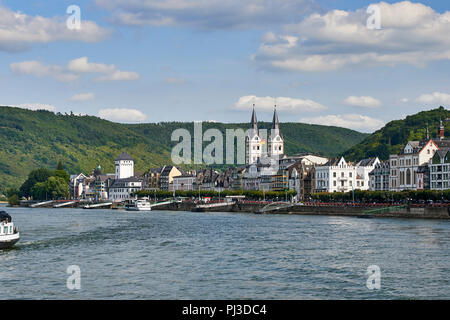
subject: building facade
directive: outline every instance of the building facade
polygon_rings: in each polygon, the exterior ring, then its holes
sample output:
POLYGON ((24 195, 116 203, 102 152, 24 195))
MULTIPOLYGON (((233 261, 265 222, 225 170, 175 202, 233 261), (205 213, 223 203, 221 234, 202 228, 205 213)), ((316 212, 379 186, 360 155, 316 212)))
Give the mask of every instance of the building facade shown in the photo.
POLYGON ((124 151, 122 154, 118 156, 115 160, 115 179, 123 179, 128 178, 134 176, 134 161, 132 157, 124 151))
POLYGON ((431 140, 415 141, 409 141, 398 155, 390 155, 389 162, 390 160, 390 182, 389 187, 390 191, 415 190, 419 189, 419 182, 417 174, 420 166, 427 165, 439 148, 435 141, 431 140))
POLYGON ((315 167, 315 192, 348 192, 356 189, 365 190, 369 190, 370 181, 369 174, 380 162, 378 158, 373 158, 361 160, 357 165, 354 165, 346 162, 343 157, 330 160, 329 162, 323 165, 315 167))
POLYGON ((450 188, 450 149, 443 149, 437 151, 433 157, 429 164, 430 184, 430 188, 433 190, 445 190, 450 188))
POLYGON ((390 171, 390 162, 388 161, 378 163, 375 167, 369 174, 370 186, 370 190, 373 191, 389 191, 390 171))

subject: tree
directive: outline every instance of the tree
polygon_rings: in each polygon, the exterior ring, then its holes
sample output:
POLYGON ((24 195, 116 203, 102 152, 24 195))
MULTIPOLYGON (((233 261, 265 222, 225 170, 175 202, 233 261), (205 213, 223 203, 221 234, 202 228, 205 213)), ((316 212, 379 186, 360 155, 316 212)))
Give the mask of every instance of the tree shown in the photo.
POLYGON ((70 175, 64 170, 55 170, 54 175, 56 177, 58 177, 66 181, 66 183, 69 182, 70 178, 70 175))
POLYGON ((63 178, 59 177, 51 176, 44 182, 40 182, 36 183, 32 189, 33 198, 41 200, 55 199, 66 198, 69 196, 69 187, 67 183, 63 178))
POLYGON ((12 196, 8 198, 8 204, 11 206, 18 205, 19 203, 19 199, 17 194, 16 194, 12 195, 12 196))
POLYGON ((16 205, 19 204, 19 190, 18 190, 15 188, 11 188, 6 191, 6 193, 8 198, 8 202, 10 206, 16 205))
POLYGON ((67 182, 69 182, 70 179, 70 175, 65 171, 62 165, 61 161, 59 161, 57 167, 57 168, 54 173, 54 176, 59 177, 63 179, 67 182))
POLYGON ((53 172, 50 170, 45 168, 42 168, 31 171, 29 175, 28 174, 28 179, 24 182, 20 188, 20 194, 23 196, 27 197, 32 196, 32 194, 31 190, 36 183, 41 182, 45 182, 49 177, 53 175, 53 172))

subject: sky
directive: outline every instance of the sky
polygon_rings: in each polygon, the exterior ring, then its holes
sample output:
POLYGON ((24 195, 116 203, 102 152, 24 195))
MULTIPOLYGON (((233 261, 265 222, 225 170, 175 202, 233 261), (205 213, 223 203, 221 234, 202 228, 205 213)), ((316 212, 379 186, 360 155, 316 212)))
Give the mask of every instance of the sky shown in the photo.
POLYGON ((44 1, 0 0, 0 105, 93 115, 116 122, 134 123, 182 121, 249 122, 254 103, 259 121, 271 121, 275 103, 281 122, 299 122, 340 126, 363 132, 373 132, 388 122, 424 110, 450 105, 450 3, 444 0, 375 2, 360 0, 347 1, 325 0, 106 0, 79 1, 51 0, 44 1), (67 10, 74 4, 80 9, 79 27, 73 10, 67 10))

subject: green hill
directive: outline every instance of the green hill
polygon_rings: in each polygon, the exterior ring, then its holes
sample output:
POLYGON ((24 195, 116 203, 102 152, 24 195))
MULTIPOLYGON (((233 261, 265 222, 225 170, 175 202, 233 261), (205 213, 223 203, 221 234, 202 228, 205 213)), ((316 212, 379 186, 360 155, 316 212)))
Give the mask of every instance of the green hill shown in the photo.
MULTIPOLYGON (((172 146, 176 144, 170 141, 173 130, 180 128, 185 128, 193 132, 193 123, 172 122, 168 123, 128 124, 115 123, 92 116, 82 116, 57 114, 43 110, 37 111, 8 107, 0 107, 0 136, 2 143, 0 150, 0 192, 9 187, 20 186, 30 171, 39 167, 55 168, 59 160, 70 173, 84 172, 89 173, 100 163, 104 172, 114 172, 114 158, 124 150, 134 157, 136 171, 143 171, 149 168, 171 163, 170 156, 172 146)), ((286 141, 285 146, 287 154, 293 154, 301 152, 314 152, 333 157, 361 141, 368 135, 348 129, 296 123, 281 123, 281 129, 286 141)), ((204 123, 202 129, 217 128, 224 132, 226 128, 249 128, 247 123, 238 124, 204 123)), ((270 128, 270 123, 260 123, 260 128, 270 128)))
MULTIPOLYGON (((436 137, 440 119, 445 120, 450 117, 450 111, 441 106, 440 108, 421 112, 414 115, 407 116, 404 120, 397 120, 389 122, 386 126, 370 135, 360 143, 353 146, 342 154, 346 160, 355 161, 365 158, 378 156, 382 160, 387 160, 390 154, 396 154, 403 148, 407 141, 414 140, 421 140, 426 138, 426 129, 428 125, 431 138, 436 137)), ((446 131, 449 136, 450 132, 446 131)))

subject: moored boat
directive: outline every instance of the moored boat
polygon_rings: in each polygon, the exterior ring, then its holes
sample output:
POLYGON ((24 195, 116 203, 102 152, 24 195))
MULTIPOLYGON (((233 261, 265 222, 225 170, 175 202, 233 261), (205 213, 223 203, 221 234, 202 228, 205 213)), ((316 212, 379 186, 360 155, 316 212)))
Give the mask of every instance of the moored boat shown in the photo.
POLYGON ((20 236, 18 228, 14 226, 11 216, 4 211, 0 211, 0 249, 8 248, 14 245, 20 238, 20 236))
POLYGON ((151 205, 147 198, 143 198, 145 199, 138 199, 129 204, 125 207, 127 211, 151 211, 151 205))

